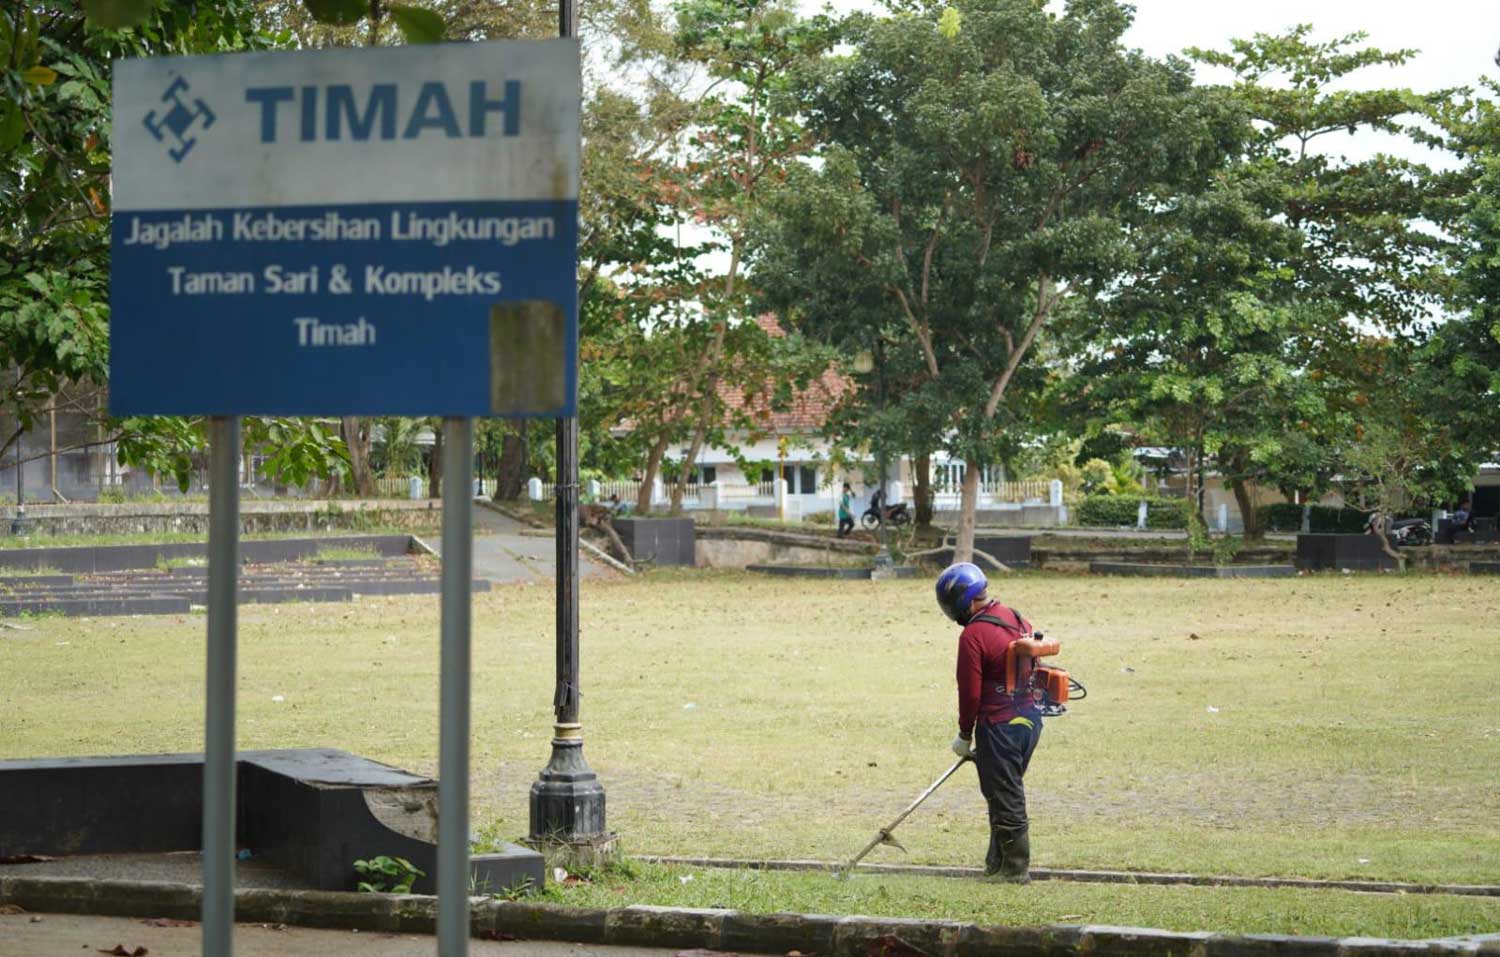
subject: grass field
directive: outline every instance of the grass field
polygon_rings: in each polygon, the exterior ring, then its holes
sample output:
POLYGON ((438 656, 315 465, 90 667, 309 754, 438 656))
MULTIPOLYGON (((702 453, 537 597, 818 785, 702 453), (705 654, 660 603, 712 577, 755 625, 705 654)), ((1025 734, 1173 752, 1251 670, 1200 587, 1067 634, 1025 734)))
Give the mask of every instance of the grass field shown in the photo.
MULTIPOLYGON (((1500 881, 1500 711, 1491 682, 1500 672, 1500 592, 1463 578, 1346 576, 1274 581, 1136 580, 1025 574, 999 583, 1000 593, 1063 643, 1062 662, 1089 687, 1089 698, 1048 724, 1028 779, 1037 865, 1465 883, 1500 881)), ((583 709, 588 757, 607 787, 610 823, 633 853, 844 859, 948 766, 953 725, 952 628, 937 613, 927 582, 798 582, 729 574, 657 572, 637 580, 591 583, 583 590, 583 709)), ((337 746, 429 774, 436 769, 437 657, 436 598, 367 598, 354 605, 248 606, 241 611, 240 746, 337 746)), ((203 617, 81 620, 44 618, 0 631, 0 757, 189 750, 201 748, 203 617)), ((828 903, 865 893, 867 913, 987 910, 995 920, 1085 913, 1094 921, 1332 932, 1377 911, 1392 926, 1500 930, 1500 901, 1336 896, 1347 908, 1291 892, 1045 886, 1017 907, 1013 889, 966 890, 963 882, 863 879, 813 894, 822 877, 758 874, 739 893, 828 903)), ((526 792, 549 751, 553 671, 551 589, 516 585, 475 597, 474 821, 500 837, 526 832, 526 792)), ((909 856, 881 847, 870 860, 978 864, 985 839, 983 802, 966 770, 900 828, 909 856)), ((732 877, 647 868, 631 883, 653 900, 734 891, 732 877)), ((616 893, 594 885, 576 895, 616 893)))

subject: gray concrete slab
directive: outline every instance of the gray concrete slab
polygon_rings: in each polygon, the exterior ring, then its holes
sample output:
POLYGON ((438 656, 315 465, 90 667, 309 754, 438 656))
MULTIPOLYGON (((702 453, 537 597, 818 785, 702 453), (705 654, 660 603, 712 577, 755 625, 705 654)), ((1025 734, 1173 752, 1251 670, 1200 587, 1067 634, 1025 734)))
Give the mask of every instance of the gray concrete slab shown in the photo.
MULTIPOLYGON (((474 575, 497 583, 526 581, 549 582, 555 581, 555 551, 552 539, 523 535, 528 527, 504 515, 476 503, 474 511, 474 546, 473 565, 474 575)), ((604 577, 615 573, 601 565, 588 560, 584 552, 579 561, 580 574, 583 578, 604 577)), ((424 538, 440 555, 442 551, 441 537, 424 538)))
MULTIPOLYGON (((40 914, 0 914, 0 957, 45 957, 108 952, 120 945, 128 954, 142 947, 152 957, 196 957, 201 954, 201 927, 194 922, 170 921, 153 922, 129 918, 40 914)), ((234 930, 235 957, 266 957, 286 955, 316 955, 320 957, 403 957, 436 954, 436 938, 420 935, 309 929, 277 925, 237 924, 234 930)), ((478 957, 495 957, 499 955, 537 957, 665 957, 681 950, 590 945, 545 941, 469 941, 469 953, 478 957)))
MULTIPOLYGON (((0 877, 52 877, 114 880, 158 881, 201 885, 201 854, 198 850, 167 853, 94 854, 60 857, 29 863, 0 865, 0 877)), ((260 857, 236 862, 235 887, 242 888, 293 890, 313 889, 311 883, 289 870, 260 857)))

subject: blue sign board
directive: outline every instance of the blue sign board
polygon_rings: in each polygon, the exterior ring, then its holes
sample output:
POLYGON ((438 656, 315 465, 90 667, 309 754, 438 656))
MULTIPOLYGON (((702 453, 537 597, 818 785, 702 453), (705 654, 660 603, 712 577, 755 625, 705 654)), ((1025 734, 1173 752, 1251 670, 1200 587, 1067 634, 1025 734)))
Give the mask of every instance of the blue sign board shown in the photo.
POLYGON ((570 415, 575 411, 577 332, 576 271, 580 77, 577 41, 559 40, 121 60, 115 68, 110 403, 114 414, 570 415))

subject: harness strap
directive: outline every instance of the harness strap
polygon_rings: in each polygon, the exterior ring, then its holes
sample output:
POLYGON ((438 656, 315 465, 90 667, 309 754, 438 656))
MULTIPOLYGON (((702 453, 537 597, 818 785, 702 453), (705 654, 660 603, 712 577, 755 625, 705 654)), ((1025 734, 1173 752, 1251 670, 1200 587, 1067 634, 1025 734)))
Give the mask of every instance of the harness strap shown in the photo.
MULTIPOLYGON (((1013 697, 1018 697, 1017 655, 1008 650, 1004 664, 1004 684, 995 690, 1013 697)), ((995 615, 982 613, 973 617, 970 622, 978 621, 992 624, 1012 632, 1020 639, 1026 637, 1021 627, 1022 617, 1017 609, 1010 609, 1015 618, 1015 622, 1006 622, 995 615)))

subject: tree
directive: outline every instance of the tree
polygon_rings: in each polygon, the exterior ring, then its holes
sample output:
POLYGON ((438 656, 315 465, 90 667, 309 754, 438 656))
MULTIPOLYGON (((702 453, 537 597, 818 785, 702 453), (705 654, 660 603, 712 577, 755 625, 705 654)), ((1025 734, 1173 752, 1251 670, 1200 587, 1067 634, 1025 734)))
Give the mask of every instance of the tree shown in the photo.
POLYGON ((1500 419, 1500 102, 1500 80, 1485 78, 1478 93, 1456 103, 1443 119, 1447 147, 1464 160, 1463 174, 1470 186, 1466 192, 1464 217, 1455 230, 1454 266, 1459 282, 1458 313, 1439 329, 1428 347, 1428 358, 1452 387, 1468 398, 1452 423, 1461 430, 1464 446, 1477 455, 1499 451, 1493 424, 1500 419))
POLYGON ((1462 181, 1415 163, 1382 156, 1356 163, 1334 154, 1329 137, 1366 128, 1424 140, 1410 120, 1442 113, 1450 93, 1418 94, 1402 89, 1334 90, 1363 68, 1403 63, 1412 53, 1366 48, 1361 34, 1315 43, 1307 26, 1234 43, 1230 54, 1193 50, 1196 59, 1233 70, 1237 80, 1223 91, 1239 103, 1257 130, 1225 173, 1133 229, 1138 265, 1105 297, 1080 333, 1074 390, 1103 422, 1129 421, 1153 438, 1188 450, 1190 490, 1205 458, 1211 459, 1236 496, 1248 538, 1261 535, 1255 484, 1316 493, 1341 466, 1335 455, 1353 421, 1340 413, 1338 366, 1372 341, 1363 329, 1421 338, 1423 324, 1451 295, 1451 282, 1441 266, 1450 243, 1433 225, 1451 228, 1462 181))
MULTIPOLYGON (((0 456, 70 382, 97 388, 106 385, 109 353, 108 328, 110 121, 110 64, 121 57, 205 53, 270 46, 274 39, 255 30, 249 0, 231 0, 194 9, 164 0, 100 0, 86 5, 88 18, 76 3, 13 3, 0 10, 0 278, 0 365, 11 371, 0 378, 0 402, 16 415, 20 428, 0 441, 0 456)), ((196 452, 205 445, 202 419, 155 417, 102 420, 100 444, 116 443, 121 460, 173 476, 186 489, 196 452)), ((246 449, 267 442, 268 467, 276 478, 295 483, 343 468, 343 448, 314 420, 269 419, 246 423, 246 449)))
MULTIPOLYGON (((783 175, 785 166, 811 146, 793 111, 794 103, 787 95, 792 75, 826 51, 834 35, 827 17, 800 18, 786 0, 684 0, 676 5, 678 50, 686 59, 703 65, 712 83, 697 105, 686 161, 671 171, 672 197, 693 221, 722 234, 729 258, 721 277, 700 286, 698 300, 710 331, 681 391, 684 399, 674 416, 686 420, 690 438, 684 461, 690 467, 705 446, 722 444, 727 408, 723 402, 725 379, 738 376, 740 388, 755 388, 759 380, 748 351, 765 339, 747 316, 741 273, 750 221, 766 188, 783 175)), ((691 469, 681 469, 671 492, 672 510, 679 510, 691 469)))
POLYGON ((967 462, 955 557, 971 555, 980 472, 1016 435, 1045 375, 1032 353, 1066 291, 1103 291, 1131 262, 1124 225, 1155 213, 1164 198, 1221 167, 1242 136, 1242 123, 1222 97, 1197 89, 1182 61, 1156 61, 1124 48, 1120 39, 1130 22, 1129 8, 1112 0, 1078 0, 1056 14, 1031 0, 963 0, 949 5, 917 0, 898 4, 892 17, 853 16, 845 26, 850 55, 830 59, 811 72, 802 88, 808 125, 822 143, 817 168, 805 164, 778 194, 778 227, 765 234, 754 276, 774 302, 805 302, 802 312, 813 326, 837 327, 838 291, 815 297, 809 287, 834 275, 847 279, 847 309, 867 312, 877 296, 895 309, 904 327, 902 345, 920 356, 922 388, 945 412, 944 446, 967 462))
POLYGON ((1358 350, 1347 353, 1347 361, 1338 371, 1352 426, 1340 436, 1336 452, 1346 471, 1346 495, 1372 512, 1371 525, 1387 553, 1404 569, 1405 559, 1386 538, 1386 521, 1401 511, 1450 500, 1471 484, 1481 451, 1466 444, 1461 424, 1476 396, 1451 378, 1440 348, 1402 338, 1367 338, 1358 350))

